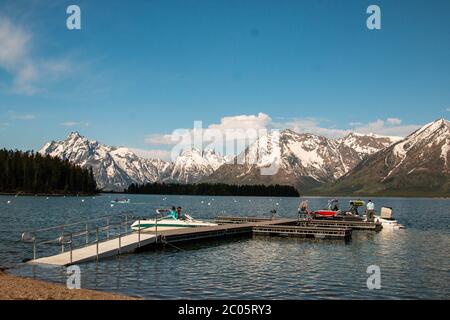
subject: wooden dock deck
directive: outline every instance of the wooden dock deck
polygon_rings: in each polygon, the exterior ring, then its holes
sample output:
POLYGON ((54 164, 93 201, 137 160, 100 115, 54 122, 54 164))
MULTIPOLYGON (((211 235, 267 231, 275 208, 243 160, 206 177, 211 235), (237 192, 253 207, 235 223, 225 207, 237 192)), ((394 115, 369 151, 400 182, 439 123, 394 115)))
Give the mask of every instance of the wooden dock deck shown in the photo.
POLYGON ((34 260, 30 260, 29 263, 40 264, 44 264, 64 266, 95 260, 133 251, 140 247, 146 246, 156 242, 156 236, 153 234, 141 233, 139 242, 139 236, 137 232, 135 232, 122 237, 104 241, 98 243, 98 252, 97 249, 97 243, 55 255, 47 257, 39 258, 34 260))

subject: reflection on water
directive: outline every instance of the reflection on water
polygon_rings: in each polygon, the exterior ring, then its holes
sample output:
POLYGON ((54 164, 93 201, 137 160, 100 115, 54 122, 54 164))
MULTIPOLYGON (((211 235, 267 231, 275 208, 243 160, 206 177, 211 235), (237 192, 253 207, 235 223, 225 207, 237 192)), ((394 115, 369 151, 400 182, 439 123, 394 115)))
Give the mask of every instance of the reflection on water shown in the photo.
MULTIPOLYGON (((315 299, 319 298, 338 299, 342 298, 369 299, 450 298, 450 214, 448 209, 450 200, 440 199, 421 199, 377 198, 374 204, 394 207, 395 216, 408 229, 391 231, 385 230, 377 234, 360 231, 354 231, 350 242, 292 238, 273 238, 262 236, 244 237, 218 241, 214 240, 191 244, 168 246, 161 250, 130 254, 81 265, 83 287, 115 292, 152 299, 200 298, 253 299, 257 298, 280 299, 315 299), (374 264, 380 266, 382 275, 381 290, 367 290, 367 267, 374 264)), ((170 196, 130 196, 131 204, 110 206, 111 196, 102 196, 91 198, 65 198, 15 197, 0 196, 1 231, 0 236, 0 265, 16 264, 31 256, 31 246, 18 241, 23 230, 57 224, 112 213, 129 211, 136 215, 151 215, 156 208, 180 205, 196 218, 210 218, 222 214, 269 216, 270 210, 276 209, 280 217, 295 217, 298 199, 286 198, 206 197, 170 196)), ((57 282, 66 283, 65 268, 26 265, 12 270, 12 272, 57 282)), ((326 198, 314 197, 309 199, 311 206, 317 208, 326 204, 326 198)))

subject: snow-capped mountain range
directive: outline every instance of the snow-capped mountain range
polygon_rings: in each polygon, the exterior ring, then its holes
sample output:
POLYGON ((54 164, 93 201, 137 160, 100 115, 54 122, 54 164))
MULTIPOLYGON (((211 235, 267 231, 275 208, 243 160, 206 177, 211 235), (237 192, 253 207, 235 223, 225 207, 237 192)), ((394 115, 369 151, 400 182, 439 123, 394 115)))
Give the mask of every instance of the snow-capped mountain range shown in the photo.
POLYGON ((253 184, 257 183, 274 184, 287 184, 296 186, 299 190, 305 190, 317 187, 324 183, 335 181, 352 169, 364 158, 386 147, 399 139, 394 137, 385 137, 373 135, 364 135, 352 133, 343 138, 335 140, 312 134, 304 133, 300 134, 288 129, 279 132, 275 132, 261 138, 251 145, 236 158, 236 164, 225 164, 205 180, 209 182, 224 182, 234 184, 253 184), (277 171, 272 174, 265 174, 262 170, 267 170, 272 167, 277 167, 277 171))
POLYGON ((144 183, 161 181, 187 183, 195 182, 204 177, 209 175, 220 166, 225 163, 226 159, 213 151, 209 150, 202 152, 195 149, 184 151, 178 156, 175 162, 168 162, 158 159, 148 159, 137 156, 134 152, 127 148, 106 146, 95 141, 90 141, 76 132, 72 132, 64 141, 53 141, 44 145, 38 153, 66 159, 85 168, 92 167, 99 188, 107 190, 122 190, 132 183, 144 183))
POLYGON ((95 141, 90 141, 76 132, 72 132, 65 140, 46 143, 39 152, 44 155, 48 155, 68 160, 83 167, 92 167, 99 188, 107 190, 122 190, 132 183, 167 182, 192 183, 202 181, 209 181, 235 183, 278 183, 302 186, 301 181, 307 181, 314 185, 329 181, 334 181, 356 166, 363 158, 380 150, 398 140, 397 138, 370 135, 350 134, 342 139, 332 140, 320 136, 309 134, 299 134, 291 130, 285 130, 280 133, 272 133, 259 139, 237 157, 225 157, 211 150, 200 151, 195 149, 183 151, 172 163, 158 159, 147 159, 138 156, 128 148, 107 146, 95 141), (277 144, 275 141, 279 141, 280 149, 280 170, 276 175, 263 177, 259 176, 259 170, 271 164, 271 159, 276 153, 272 152, 277 144))

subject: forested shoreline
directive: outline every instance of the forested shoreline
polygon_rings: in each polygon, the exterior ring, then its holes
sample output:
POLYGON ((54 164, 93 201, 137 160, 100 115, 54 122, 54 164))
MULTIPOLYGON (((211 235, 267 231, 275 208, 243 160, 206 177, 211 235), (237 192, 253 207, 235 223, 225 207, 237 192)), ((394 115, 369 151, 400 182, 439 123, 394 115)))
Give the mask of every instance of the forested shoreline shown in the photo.
POLYGON ((69 161, 42 155, 29 151, 7 150, 3 148, 0 152, 0 193, 29 194, 64 195, 89 195, 97 193, 97 188, 92 169, 84 169, 76 165, 71 164, 69 161))
POLYGON ((279 185, 272 185, 268 186, 264 185, 233 185, 218 183, 213 184, 209 183, 188 184, 168 183, 148 183, 140 185, 136 184, 132 184, 123 192, 131 194, 154 194, 177 195, 200 195, 223 196, 257 196, 280 197, 298 197, 299 195, 298 191, 293 186, 279 185))

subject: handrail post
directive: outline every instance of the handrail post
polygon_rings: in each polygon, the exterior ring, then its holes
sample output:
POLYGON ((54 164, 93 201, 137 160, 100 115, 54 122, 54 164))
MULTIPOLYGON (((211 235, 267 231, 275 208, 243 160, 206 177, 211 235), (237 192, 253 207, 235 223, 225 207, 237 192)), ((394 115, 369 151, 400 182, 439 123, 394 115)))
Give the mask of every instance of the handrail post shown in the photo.
POLYGON ((109 233, 110 225, 110 221, 108 216, 107 219, 107 240, 109 240, 110 236, 110 231, 109 233))
POLYGON ((138 228, 138 247, 140 247, 141 231, 141 223, 140 225, 141 220, 139 217, 138 228))
POLYGON ((89 242, 89 234, 88 223, 87 221, 85 230, 86 232, 86 246, 89 242))
POLYGON ((158 217, 156 212, 155 215, 155 231, 156 243, 158 239, 157 226, 158 228, 158 217))
POLYGON ((36 237, 34 234, 33 249, 33 260, 36 260, 36 237))
POLYGON ((98 262, 99 246, 99 229, 100 228, 96 227, 96 259, 98 262))
POLYGON ((73 248, 72 233, 70 233, 70 262, 72 265, 73 259, 73 253, 72 255, 73 248))
POLYGON ((121 254, 121 232, 122 234, 121 229, 121 224, 119 224, 119 254, 121 254))

